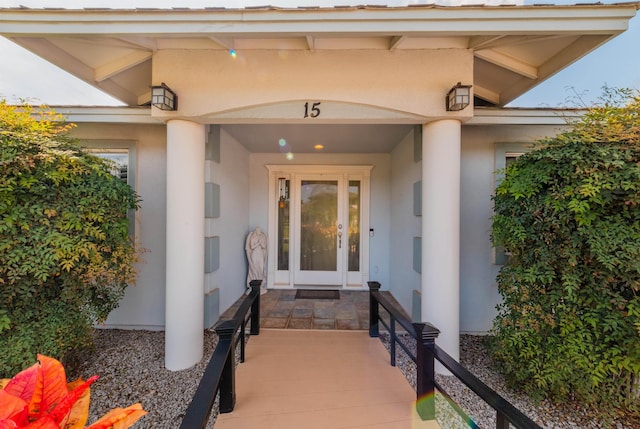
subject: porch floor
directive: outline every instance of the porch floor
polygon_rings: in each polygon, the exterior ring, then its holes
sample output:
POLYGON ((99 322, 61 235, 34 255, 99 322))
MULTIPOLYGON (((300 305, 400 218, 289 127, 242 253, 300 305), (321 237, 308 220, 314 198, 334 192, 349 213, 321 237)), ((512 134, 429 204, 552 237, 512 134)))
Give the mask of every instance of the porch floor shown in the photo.
POLYGON ((243 429, 257 427, 264 429, 338 429, 362 428, 383 429, 402 429, 415 428, 440 429, 436 421, 421 421, 415 410, 415 392, 398 369, 389 365, 389 355, 379 339, 369 337, 367 332, 359 331, 261 329, 260 335, 252 336, 246 351, 245 362, 236 368, 236 406, 232 413, 218 415, 215 429, 243 429))
MULTIPOLYGON (((270 289, 260 297, 260 322, 261 328, 292 329, 349 330, 369 330, 369 291, 356 291, 340 290, 340 299, 336 300, 328 299, 295 299, 296 289, 270 289)), ((232 317, 240 303, 240 299, 220 317, 220 321, 232 317)), ((406 314, 400 305, 395 300, 389 293, 388 298, 395 303, 397 308, 406 314)), ((384 318, 387 314, 381 310, 381 314, 384 318)))

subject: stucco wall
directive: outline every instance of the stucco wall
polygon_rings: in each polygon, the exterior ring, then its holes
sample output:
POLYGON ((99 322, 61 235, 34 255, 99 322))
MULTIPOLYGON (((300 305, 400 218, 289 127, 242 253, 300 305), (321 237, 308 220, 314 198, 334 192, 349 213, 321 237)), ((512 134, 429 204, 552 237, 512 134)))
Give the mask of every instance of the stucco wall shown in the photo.
MULTIPOLYGON (((470 112, 446 113, 444 103, 444 95, 457 82, 471 82, 473 78, 473 53, 466 49, 448 49, 393 51, 364 50, 326 51, 283 50, 276 54, 272 51, 239 51, 236 58, 221 50, 158 50, 153 57, 153 82, 166 82, 180 97, 180 115, 214 123, 217 115, 252 106, 268 105, 299 100, 331 101, 369 106, 379 106, 389 110, 432 118, 464 115, 470 112)), ((269 108, 269 118, 303 119, 299 109, 293 113, 287 106, 281 110, 269 108)), ((175 116, 175 114, 155 111, 154 116, 175 116)), ((348 120, 344 113, 337 120, 348 120)), ((247 122, 255 118, 246 117, 247 122)))
POLYGON ((467 126, 462 129, 461 186, 460 305, 460 331, 468 333, 484 333, 490 330, 496 314, 496 305, 500 301, 495 279, 500 267, 494 263, 494 256, 490 241, 492 206, 491 197, 494 193, 495 181, 494 175, 497 145, 518 143, 529 144, 541 137, 555 135, 559 130, 557 126, 503 126, 467 126))
POLYGON ((374 228, 374 237, 370 238, 370 280, 378 280, 384 285, 388 285, 390 276, 389 264, 390 250, 389 242, 390 236, 390 154, 296 154, 294 161, 286 161, 284 154, 254 153, 250 155, 250 187, 251 191, 250 206, 250 228, 260 227, 268 231, 268 172, 265 164, 279 164, 292 163, 306 165, 373 165, 371 176, 370 227, 374 228))
POLYGON ((136 214, 135 233, 140 245, 147 249, 138 268, 139 274, 137 284, 127 289, 124 298, 117 309, 113 311, 106 322, 106 326, 117 327, 147 329, 163 329, 165 321, 164 315, 165 301, 165 280, 166 236, 165 232, 166 216, 166 133, 163 125, 87 124, 82 123, 74 130, 73 135, 81 139, 88 146, 99 147, 102 141, 109 140, 111 145, 117 145, 118 140, 124 143, 134 142, 135 161, 136 190, 141 198, 140 208, 136 214))
POLYGON ((246 281, 247 265, 244 247, 246 235, 249 230, 249 203, 250 199, 249 176, 249 153, 240 143, 223 130, 221 130, 220 139, 220 163, 213 161, 207 161, 207 180, 220 185, 220 217, 213 219, 207 219, 205 225, 206 236, 220 236, 220 253, 219 268, 205 277, 205 293, 214 288, 218 288, 220 292, 220 313, 222 313, 238 299, 246 289, 246 281))
POLYGON ((413 269, 413 238, 421 236, 421 218, 414 215, 413 206, 413 191, 414 183, 421 180, 421 162, 414 162, 414 133, 410 132, 394 149, 391 154, 391 239, 390 244, 393 251, 390 256, 391 272, 390 282, 387 286, 401 305, 411 314, 412 308, 412 296, 413 290, 421 290, 421 275, 413 269))

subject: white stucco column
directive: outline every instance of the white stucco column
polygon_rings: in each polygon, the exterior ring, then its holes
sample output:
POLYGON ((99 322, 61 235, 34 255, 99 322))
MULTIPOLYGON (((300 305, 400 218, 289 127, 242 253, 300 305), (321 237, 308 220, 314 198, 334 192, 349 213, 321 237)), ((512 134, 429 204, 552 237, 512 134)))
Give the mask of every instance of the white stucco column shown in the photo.
POLYGON ((459 326, 460 202, 461 123, 457 120, 440 120, 423 126, 422 155, 422 270, 421 285, 422 321, 431 323, 441 331, 436 343, 455 359, 459 360, 459 326))
POLYGON ((204 283, 204 206, 205 184, 205 126, 185 120, 170 120, 167 124, 167 172, 166 249, 165 360, 166 368, 173 371, 189 368, 201 360, 203 353, 204 283))

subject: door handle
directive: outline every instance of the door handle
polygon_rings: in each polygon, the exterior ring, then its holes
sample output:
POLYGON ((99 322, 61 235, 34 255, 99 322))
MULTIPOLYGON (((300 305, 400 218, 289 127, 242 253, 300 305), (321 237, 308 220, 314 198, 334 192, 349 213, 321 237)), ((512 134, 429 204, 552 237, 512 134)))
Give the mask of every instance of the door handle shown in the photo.
POLYGON ((338 232, 339 244, 339 248, 341 248, 342 236, 342 232, 340 231, 338 232))

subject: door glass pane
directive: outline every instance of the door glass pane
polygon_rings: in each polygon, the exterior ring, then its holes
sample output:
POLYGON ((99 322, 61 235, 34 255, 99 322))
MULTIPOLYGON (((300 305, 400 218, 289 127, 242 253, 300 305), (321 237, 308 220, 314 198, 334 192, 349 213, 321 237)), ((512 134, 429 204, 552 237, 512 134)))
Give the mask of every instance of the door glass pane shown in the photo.
POLYGON ((302 180, 301 185, 300 269, 302 270, 319 271, 337 271, 337 219, 338 181, 302 180))
POLYGON ((348 265, 348 271, 359 271, 360 255, 360 200, 361 188, 360 181, 349 181, 349 217, 348 240, 349 244, 348 265))
POLYGON ((278 240, 277 245, 277 260, 278 270, 289 270, 289 225, 290 219, 289 204, 289 180, 279 179, 279 197, 276 204, 278 205, 277 209, 278 229, 277 236, 278 240))

